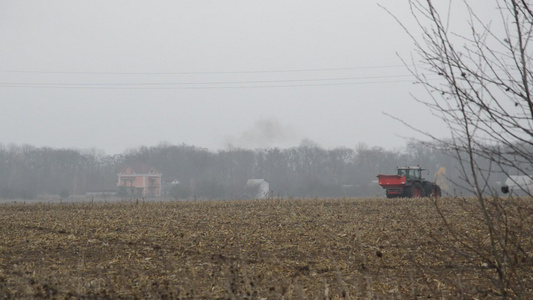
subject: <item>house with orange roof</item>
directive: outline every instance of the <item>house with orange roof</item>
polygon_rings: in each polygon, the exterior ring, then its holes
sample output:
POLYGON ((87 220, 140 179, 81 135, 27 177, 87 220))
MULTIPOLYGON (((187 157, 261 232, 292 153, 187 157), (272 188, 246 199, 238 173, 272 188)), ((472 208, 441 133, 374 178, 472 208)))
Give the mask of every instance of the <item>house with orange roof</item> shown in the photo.
POLYGON ((161 180, 162 174, 154 168, 142 163, 136 163, 124 167, 117 175, 118 179, 117 185, 118 189, 125 189, 126 192, 131 195, 141 197, 161 197, 161 180))

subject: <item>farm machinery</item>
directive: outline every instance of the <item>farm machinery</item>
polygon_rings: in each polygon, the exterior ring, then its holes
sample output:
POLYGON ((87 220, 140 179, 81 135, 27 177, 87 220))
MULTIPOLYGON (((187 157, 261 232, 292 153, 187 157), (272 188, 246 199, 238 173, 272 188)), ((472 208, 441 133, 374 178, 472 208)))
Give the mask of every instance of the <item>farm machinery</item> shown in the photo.
POLYGON ((422 173, 423 169, 419 166, 410 166, 406 167, 397 167, 397 175, 377 175, 379 184, 385 189, 387 198, 393 198, 404 197, 411 198, 432 197, 439 198, 441 195, 441 190, 438 185, 422 178, 422 173))

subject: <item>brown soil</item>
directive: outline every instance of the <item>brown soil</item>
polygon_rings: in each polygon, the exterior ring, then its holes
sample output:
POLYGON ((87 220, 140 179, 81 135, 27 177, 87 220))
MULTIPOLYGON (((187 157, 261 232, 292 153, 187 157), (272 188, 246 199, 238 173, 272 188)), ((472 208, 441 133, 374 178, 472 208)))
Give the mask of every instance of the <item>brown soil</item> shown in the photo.
MULTIPOLYGON (((447 229, 436 214, 434 205, 427 199, 336 199, 276 200, 255 201, 73 203, 39 204, 8 204, 0 206, 0 294, 7 298, 111 298, 276 299, 331 299, 412 298, 500 297, 498 289, 490 279, 496 271, 478 257, 461 255, 454 246, 457 241, 446 234, 447 229)), ((483 225, 442 202, 456 229, 470 230, 483 241, 483 225)), ((522 260, 524 267, 518 269, 528 289, 533 281, 531 252, 526 252, 522 260)))

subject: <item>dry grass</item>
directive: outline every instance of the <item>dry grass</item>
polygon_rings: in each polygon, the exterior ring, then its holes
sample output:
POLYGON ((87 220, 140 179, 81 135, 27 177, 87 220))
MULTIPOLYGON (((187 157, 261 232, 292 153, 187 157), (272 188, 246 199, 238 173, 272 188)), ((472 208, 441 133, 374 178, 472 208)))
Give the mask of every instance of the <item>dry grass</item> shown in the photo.
MULTIPOLYGON (((24 204, 5 204, 0 207, 0 224, 2 231, 0 246, 0 294, 7 298, 41 297, 68 298, 186 298, 209 299, 215 298, 242 299, 321 299, 424 298, 428 297, 455 298, 459 296, 497 297, 497 293, 486 277, 478 275, 483 262, 461 260, 435 240, 435 234, 443 229, 430 201, 408 199, 392 200, 380 199, 304 200, 225 201, 209 202, 151 202, 24 204)), ((468 228, 475 225, 459 212, 450 214, 457 226, 468 228)), ((533 282, 531 260, 524 262, 524 276, 530 276, 526 284, 533 282)))

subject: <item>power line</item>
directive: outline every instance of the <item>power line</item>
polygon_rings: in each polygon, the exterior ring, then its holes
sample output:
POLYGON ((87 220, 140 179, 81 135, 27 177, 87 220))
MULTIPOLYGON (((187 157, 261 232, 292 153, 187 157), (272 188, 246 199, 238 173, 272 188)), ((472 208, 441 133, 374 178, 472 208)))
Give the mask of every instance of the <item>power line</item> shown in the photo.
MULTIPOLYGON (((411 82, 414 80, 413 75, 393 75, 371 76, 319 78, 311 79, 285 79, 263 80, 235 80, 188 82, 152 82, 114 83, 110 82, 90 83, 69 83, 47 82, 0 82, 0 87, 39 88, 91 89, 193 89, 197 90, 202 89, 232 89, 255 88, 298 87, 353 85, 411 82), (403 80, 401 79, 411 77, 413 80, 403 80), (373 80, 371 81, 359 81, 361 80, 373 80)), ((184 75, 205 74, 235 74, 268 73, 306 72, 323 71, 339 71, 363 69, 372 69, 406 67, 403 65, 384 65, 380 66, 356 67, 337 68, 274 70, 250 71, 226 71, 220 72, 216 71, 204 72, 98 72, 82 71, 78 72, 62 71, 41 71, 19 70, 0 70, 0 72, 11 73, 56 74, 74 74, 127 75, 173 75, 180 74, 184 75)))
POLYGON ((373 69, 394 68, 405 67, 405 65, 383 65, 379 66, 354 67, 332 68, 321 68, 299 69, 269 70, 238 71, 201 71, 179 72, 113 72, 91 71, 49 71, 27 70, 0 70, 3 73, 22 73, 45 74, 86 74, 109 75, 181 75, 204 74, 241 74, 264 73, 283 73, 306 72, 336 71, 356 70, 363 69, 373 69))
POLYGON ((221 89, 235 89, 258 88, 272 88, 295 87, 304 87, 327 86, 356 85, 358 85, 392 83, 413 82, 413 80, 392 80, 390 81, 378 81, 356 82, 332 83, 304 84, 269 85, 253 85, 231 86, 203 86, 199 87, 189 86, 154 86, 150 85, 132 86, 99 86, 75 85, 37 85, 33 84, 21 85, 12 85, 0 83, 0 86, 9 87, 39 88, 52 88, 75 89, 95 89, 118 90, 139 90, 143 89, 148 90, 198 90, 221 89))
POLYGON ((199 82, 170 82, 148 83, 145 82, 141 83, 37 83, 5 82, 0 82, 3 85, 11 85, 15 86, 19 85, 24 86, 24 85, 47 86, 70 86, 68 85, 77 86, 136 86, 141 85, 145 86, 180 85, 208 85, 231 84, 243 84, 276 83, 312 82, 329 81, 357 80, 364 79, 402 78, 407 77, 412 77, 412 75, 391 75, 387 76, 373 76, 351 77, 329 78, 307 79, 297 79, 275 80, 261 80, 239 81, 221 81, 199 82))

